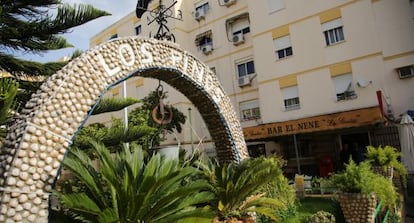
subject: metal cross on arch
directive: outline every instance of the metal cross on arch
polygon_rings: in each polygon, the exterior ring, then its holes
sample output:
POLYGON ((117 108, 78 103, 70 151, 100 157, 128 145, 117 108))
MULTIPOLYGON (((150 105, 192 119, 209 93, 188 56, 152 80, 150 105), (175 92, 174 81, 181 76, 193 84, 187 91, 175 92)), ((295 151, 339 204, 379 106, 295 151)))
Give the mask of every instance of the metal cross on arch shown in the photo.
MULTIPOLYGON (((153 0, 138 0, 136 8, 136 16, 140 19, 145 12, 149 12, 149 17, 147 17, 148 25, 151 25, 155 21, 159 25, 157 33, 152 37, 159 40, 165 40, 175 42, 175 37, 173 33, 172 34, 167 24, 168 23, 167 18, 171 18, 182 21, 182 14, 181 10, 178 10, 179 14, 177 17, 173 15, 172 7, 178 2, 174 1, 170 6, 166 7, 162 2, 162 0, 159 0, 159 4, 158 7, 152 10, 148 10, 148 5, 153 0)), ((151 38, 151 32, 150 35, 151 38)))

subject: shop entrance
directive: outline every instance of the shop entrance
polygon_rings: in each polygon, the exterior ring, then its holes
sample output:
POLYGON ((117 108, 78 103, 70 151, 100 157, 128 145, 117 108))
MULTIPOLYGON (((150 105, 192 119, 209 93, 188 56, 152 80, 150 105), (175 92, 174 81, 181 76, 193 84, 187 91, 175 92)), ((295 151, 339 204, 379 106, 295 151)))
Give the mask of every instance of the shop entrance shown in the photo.
POLYGON ((340 163, 341 169, 343 169, 345 164, 348 163, 350 158, 358 164, 359 163, 365 160, 366 152, 366 146, 370 145, 368 132, 363 133, 342 134, 341 137, 341 149, 339 155, 340 153, 340 163))

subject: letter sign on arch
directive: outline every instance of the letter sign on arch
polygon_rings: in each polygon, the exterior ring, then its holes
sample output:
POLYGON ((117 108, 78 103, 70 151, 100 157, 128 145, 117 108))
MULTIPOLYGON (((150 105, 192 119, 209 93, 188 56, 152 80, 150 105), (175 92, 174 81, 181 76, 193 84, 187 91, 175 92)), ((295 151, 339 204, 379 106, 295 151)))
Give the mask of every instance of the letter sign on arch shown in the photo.
POLYGON ((48 198, 62 160, 76 133, 83 125, 91 109, 108 88, 133 76, 138 76, 154 78, 164 81, 181 92, 197 107, 207 126, 216 148, 218 159, 222 162, 238 162, 247 157, 248 155, 241 126, 230 101, 215 75, 208 67, 173 43, 137 37, 129 37, 116 39, 91 49, 72 61, 48 79, 32 97, 23 110, 22 115, 18 118, 8 134, 0 151, 0 222, 48 222, 48 198))

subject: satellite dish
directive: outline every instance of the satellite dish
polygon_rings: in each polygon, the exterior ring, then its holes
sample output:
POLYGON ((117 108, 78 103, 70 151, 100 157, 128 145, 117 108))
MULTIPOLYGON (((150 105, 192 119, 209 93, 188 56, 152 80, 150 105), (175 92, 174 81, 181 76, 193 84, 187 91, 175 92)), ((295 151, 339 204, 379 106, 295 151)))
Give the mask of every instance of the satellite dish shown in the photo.
POLYGON ((372 83, 372 81, 368 81, 361 79, 357 81, 357 85, 362 88, 364 88, 368 86, 368 85, 372 83))

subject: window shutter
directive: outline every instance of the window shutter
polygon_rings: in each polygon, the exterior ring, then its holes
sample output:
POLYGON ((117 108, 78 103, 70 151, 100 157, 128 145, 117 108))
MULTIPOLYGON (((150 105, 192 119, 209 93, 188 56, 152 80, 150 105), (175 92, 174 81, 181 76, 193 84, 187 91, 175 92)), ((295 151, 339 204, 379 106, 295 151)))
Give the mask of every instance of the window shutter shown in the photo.
POLYGON ((352 85, 352 74, 345 74, 343 75, 342 75, 334 77, 335 88, 336 90, 336 94, 341 94, 348 90, 348 87, 351 86, 351 89, 349 90, 353 90, 352 85))
POLYGON ((341 18, 340 18, 321 24, 322 30, 323 31, 331 30, 332 29, 343 26, 341 18))
POLYGON ((284 100, 289 99, 295 98, 299 97, 298 92, 298 87, 296 86, 290 86, 292 87, 288 87, 281 89, 282 91, 282 93, 284 100))
POLYGON ((274 46, 275 46, 275 50, 278 50, 287 48, 291 46, 290 35, 286 35, 288 36, 284 36, 273 40, 274 46))
POLYGON ((251 100, 253 101, 249 101, 241 102, 239 106, 240 106, 240 107, 241 112, 243 110, 257 108, 259 107, 259 101, 257 100, 251 100))
POLYGON ((238 19, 238 20, 233 23, 232 22, 231 28, 232 26, 232 31, 235 32, 243 29, 249 27, 249 23, 248 19, 238 19))

